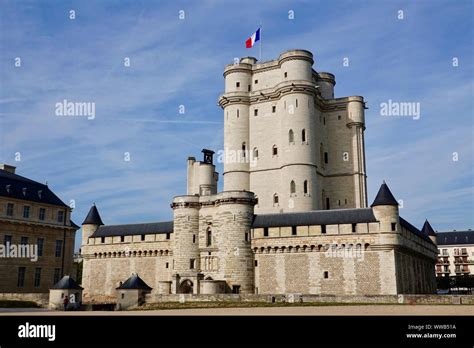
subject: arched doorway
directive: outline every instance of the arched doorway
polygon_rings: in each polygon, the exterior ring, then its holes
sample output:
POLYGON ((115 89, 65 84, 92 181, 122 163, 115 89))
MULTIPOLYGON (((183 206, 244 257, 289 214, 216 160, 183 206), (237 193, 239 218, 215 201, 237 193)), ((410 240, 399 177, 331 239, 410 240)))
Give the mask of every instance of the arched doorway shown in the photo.
POLYGON ((180 285, 179 289, 179 293, 187 294, 192 294, 193 292, 193 284, 191 280, 187 279, 188 280, 184 280, 180 285))

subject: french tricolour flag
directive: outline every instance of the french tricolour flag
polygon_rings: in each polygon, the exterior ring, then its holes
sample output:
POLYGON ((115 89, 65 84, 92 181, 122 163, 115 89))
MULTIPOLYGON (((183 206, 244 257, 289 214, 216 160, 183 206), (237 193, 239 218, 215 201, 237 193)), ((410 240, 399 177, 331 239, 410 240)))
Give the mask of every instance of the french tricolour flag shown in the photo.
POLYGON ((251 37, 246 40, 246 48, 252 48, 256 42, 260 40, 260 28, 258 28, 256 32, 251 35, 251 37))

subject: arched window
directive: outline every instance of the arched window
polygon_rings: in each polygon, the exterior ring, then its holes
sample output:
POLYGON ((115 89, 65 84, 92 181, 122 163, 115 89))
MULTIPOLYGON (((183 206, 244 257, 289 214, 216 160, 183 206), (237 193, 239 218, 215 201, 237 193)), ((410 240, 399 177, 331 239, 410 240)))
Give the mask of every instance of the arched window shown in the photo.
POLYGON ((277 193, 276 192, 273 196, 273 202, 274 204, 278 204, 279 202, 279 198, 277 193))
POLYGON ((242 144, 242 157, 245 158, 246 156, 246 144, 244 141, 242 144))
POLYGON ((290 184, 290 192, 291 194, 295 194, 296 190, 296 186, 294 181, 292 180, 290 184))
POLYGON ((206 246, 209 247, 212 245, 212 231, 210 227, 207 229, 206 236, 206 246))
POLYGON ((294 142, 294 133, 292 129, 290 129, 289 132, 289 142, 292 143, 294 142))
POLYGON ((273 156, 279 155, 278 154, 278 149, 276 145, 273 145, 272 150, 272 152, 273 156))
POLYGON ((308 182, 306 179, 304 182, 304 194, 308 194, 308 182))
POLYGON ((256 160, 258 157, 258 149, 255 147, 253 150, 253 156, 256 160))
POLYGON ((304 128, 302 131, 302 142, 306 142, 306 132, 304 128))

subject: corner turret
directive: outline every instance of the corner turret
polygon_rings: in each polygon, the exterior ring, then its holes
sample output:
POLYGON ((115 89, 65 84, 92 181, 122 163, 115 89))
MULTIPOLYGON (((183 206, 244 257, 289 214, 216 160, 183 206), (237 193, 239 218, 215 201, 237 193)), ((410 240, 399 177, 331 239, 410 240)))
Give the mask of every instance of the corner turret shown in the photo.
POLYGON ((421 230, 421 232, 429 237, 432 242, 436 245, 437 245, 437 236, 435 232, 430 224, 427 219, 426 219, 424 224, 421 230))
POLYGON ((82 224, 82 245, 84 245, 88 244, 88 240, 92 235, 100 226, 104 224, 101 219, 100 215, 94 202, 94 204, 90 209, 88 214, 82 224))
POLYGON ((383 180, 383 182, 371 206, 371 207, 376 218, 380 223, 380 231, 390 231, 394 232, 399 230, 399 214, 398 203, 393 195, 390 190, 387 184, 383 180))

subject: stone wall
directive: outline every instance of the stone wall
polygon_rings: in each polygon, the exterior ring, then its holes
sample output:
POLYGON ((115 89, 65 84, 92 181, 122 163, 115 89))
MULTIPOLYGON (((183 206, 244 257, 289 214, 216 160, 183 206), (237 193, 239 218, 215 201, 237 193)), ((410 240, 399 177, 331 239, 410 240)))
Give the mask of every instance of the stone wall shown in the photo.
POLYGON ((47 293, 0 293, 0 300, 5 300, 26 301, 30 301, 34 302, 43 307, 44 307, 48 306, 49 300, 49 292, 47 293))

